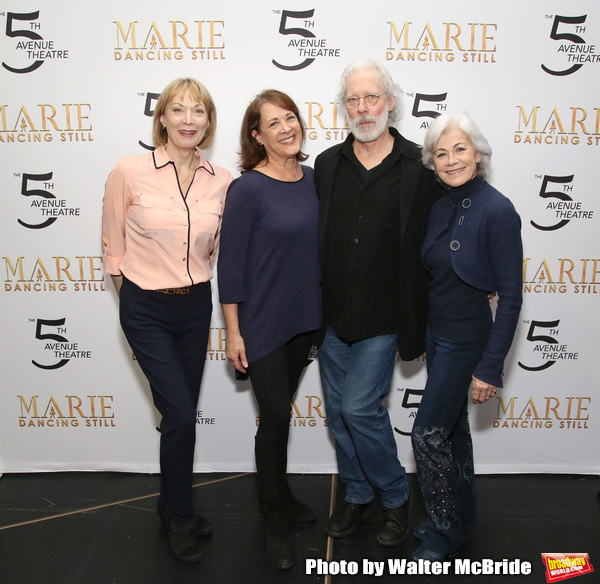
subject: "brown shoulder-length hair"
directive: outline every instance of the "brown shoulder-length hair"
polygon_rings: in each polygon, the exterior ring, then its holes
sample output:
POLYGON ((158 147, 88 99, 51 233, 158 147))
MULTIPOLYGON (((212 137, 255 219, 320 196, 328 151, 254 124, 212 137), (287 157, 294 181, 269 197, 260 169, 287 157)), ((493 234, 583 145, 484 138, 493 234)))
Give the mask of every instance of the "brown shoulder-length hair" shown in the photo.
MULTIPOLYGON (((253 135, 253 131, 260 131, 261 119, 261 107, 266 103, 271 103, 289 111, 293 112, 298 119, 302 133, 302 140, 304 141, 306 134, 305 124, 295 103, 287 94, 277 90, 269 89, 258 94, 248 106, 243 119, 240 135, 240 142, 241 146, 240 155, 240 168, 244 171, 250 170, 254 168, 261 162, 269 158, 264 145, 259 144, 253 135)), ((305 160, 309 157, 300 150, 296 155, 296 159, 300 162, 305 160)))
POLYGON ((197 147, 201 149, 205 149, 211 146, 215 136, 217 116, 214 102, 208 90, 199 82, 191 78, 183 78, 172 81, 163 91, 158 100, 154 111, 153 120, 153 134, 152 132, 154 146, 157 147, 167 144, 168 138, 167 132, 160 120, 161 117, 165 112, 167 105, 179 96, 184 94, 189 90, 191 97, 199 103, 204 105, 208 118, 209 124, 207 132, 200 142, 197 147))

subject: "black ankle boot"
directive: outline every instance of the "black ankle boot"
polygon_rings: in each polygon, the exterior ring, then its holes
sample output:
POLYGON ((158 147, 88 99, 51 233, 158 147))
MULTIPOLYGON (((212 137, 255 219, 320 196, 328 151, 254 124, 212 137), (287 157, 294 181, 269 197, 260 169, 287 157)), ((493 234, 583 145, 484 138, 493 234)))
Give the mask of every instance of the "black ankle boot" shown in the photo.
POLYGON ((289 527, 289 519, 287 513, 283 512, 265 512, 265 518, 266 526, 265 530, 266 534, 266 550, 267 556, 271 564, 278 569, 285 570, 289 569, 293 566, 294 560, 294 552, 289 527))
POLYGON ((198 563, 201 559, 201 552, 195 537, 192 531, 192 519, 173 519, 170 514, 169 510, 165 507, 161 507, 159 512, 163 525, 165 529, 171 550, 176 559, 185 563, 198 563))
POLYGON ((289 486, 286 485, 285 502, 290 521, 300 523, 312 523, 317 521, 317 515, 316 511, 301 501, 295 498, 289 486))
POLYGON ((271 564, 277 568, 283 570, 291 568, 293 564, 293 549, 289 529, 289 515, 286 504, 286 482, 285 467, 287 459, 287 437, 273 439, 256 436, 255 443, 255 456, 257 471, 257 488, 262 510, 265 518, 266 550, 267 556, 271 564))

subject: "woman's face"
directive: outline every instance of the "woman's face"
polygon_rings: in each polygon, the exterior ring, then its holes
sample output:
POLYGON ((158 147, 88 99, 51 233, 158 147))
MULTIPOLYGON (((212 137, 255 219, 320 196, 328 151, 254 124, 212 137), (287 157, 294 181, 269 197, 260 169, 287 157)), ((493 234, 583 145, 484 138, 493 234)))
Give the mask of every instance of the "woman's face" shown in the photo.
POLYGON ((200 103, 193 99, 189 90, 183 94, 178 96, 168 103, 163 114, 160 118, 160 122, 165 126, 168 138, 167 144, 169 148, 193 149, 199 144, 204 137, 209 125, 208 115, 204 104, 200 103))
POLYGON ((476 151, 469 136, 457 127, 453 127, 446 130, 439 138, 434 154, 434 164, 437 175, 445 184, 451 187, 457 187, 466 183, 478 174, 478 163, 480 159, 480 153, 476 151))
POLYGON ((300 150, 302 143, 302 130, 297 116, 291 111, 272 103, 268 102, 260 106, 261 120, 259 130, 254 130, 252 134, 258 142, 263 144, 270 160, 281 161, 291 158, 295 158, 300 150))

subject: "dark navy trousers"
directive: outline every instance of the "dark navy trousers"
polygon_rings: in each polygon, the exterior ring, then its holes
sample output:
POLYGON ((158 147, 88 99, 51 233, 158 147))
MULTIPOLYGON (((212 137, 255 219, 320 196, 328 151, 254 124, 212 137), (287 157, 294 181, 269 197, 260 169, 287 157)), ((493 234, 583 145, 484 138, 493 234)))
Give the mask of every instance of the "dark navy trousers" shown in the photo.
POLYGON ((161 497, 173 516, 183 518, 191 517, 193 512, 193 497, 192 492, 197 404, 205 361, 212 308, 211 282, 202 284, 185 295, 169 295, 143 289, 124 278, 120 293, 120 322, 126 337, 142 370, 150 384, 154 404, 162 417, 160 425, 161 436, 160 443, 161 497))
POLYGON ((477 517, 473 452, 467 409, 472 373, 481 359, 487 345, 487 338, 468 341, 453 341, 435 335, 427 330, 426 349, 428 379, 413 427, 411 436, 420 487, 428 517, 423 542, 425 548, 445 554, 453 553, 463 541, 464 532, 477 528, 477 517))

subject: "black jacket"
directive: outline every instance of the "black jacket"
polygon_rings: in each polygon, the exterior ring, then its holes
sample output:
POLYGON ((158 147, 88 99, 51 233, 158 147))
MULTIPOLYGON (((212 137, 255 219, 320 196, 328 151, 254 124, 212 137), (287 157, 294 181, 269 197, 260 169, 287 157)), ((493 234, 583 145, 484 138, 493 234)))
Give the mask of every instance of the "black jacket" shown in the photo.
MULTIPOLYGON (((398 195, 401 199, 401 258, 398 306, 399 315, 398 348, 402 360, 413 360, 425 352, 425 334, 427 318, 427 292, 428 276, 421 262, 421 249, 426 232, 428 216, 432 203, 444 194, 435 180, 432 172, 424 168, 421 161, 421 147, 401 136, 395 129, 390 127, 390 132, 401 147, 401 187, 398 195)), ((338 144, 321 153, 315 160, 315 181, 320 204, 319 217, 319 234, 321 266, 327 265, 327 250, 323 244, 328 223, 330 202, 336 174, 342 151, 343 144, 338 144)), ((345 140, 352 142, 355 138, 351 135, 345 140)))

